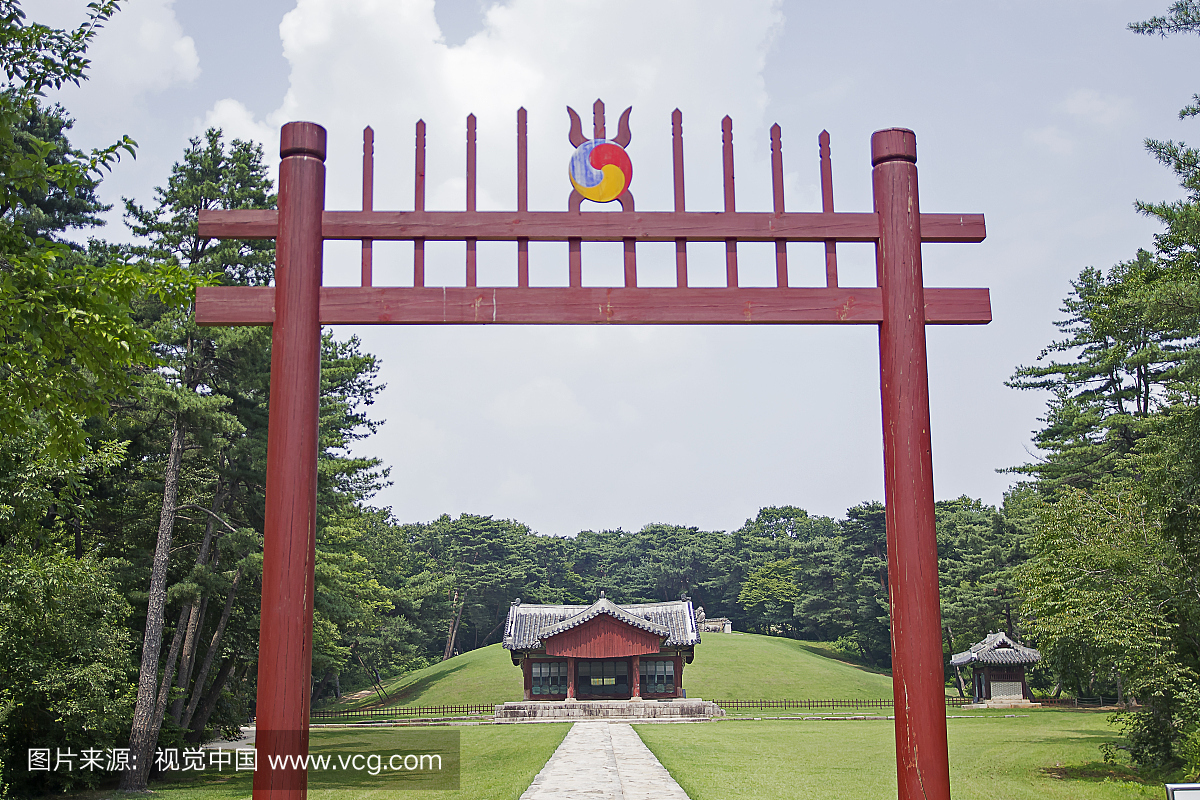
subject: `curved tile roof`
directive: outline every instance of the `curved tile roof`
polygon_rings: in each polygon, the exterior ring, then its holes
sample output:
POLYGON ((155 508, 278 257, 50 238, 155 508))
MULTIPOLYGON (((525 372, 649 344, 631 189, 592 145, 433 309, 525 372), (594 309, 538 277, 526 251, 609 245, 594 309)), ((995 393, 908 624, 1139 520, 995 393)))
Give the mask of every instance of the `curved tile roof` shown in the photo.
POLYGON ((590 606, 526 604, 515 601, 510 607, 505 625, 503 648, 511 650, 528 650, 541 648, 543 639, 565 632, 604 613, 627 624, 664 637, 664 646, 685 646, 699 643, 700 637, 691 600, 643 604, 619 605, 602 597, 590 606))
POLYGON ((602 597, 592 605, 575 615, 544 626, 538 633, 539 641, 554 636, 604 614, 611 616, 624 623, 656 634, 665 638, 671 634, 668 627, 630 613, 619 606, 602 597))
POLYGON ((1018 665, 1035 663, 1041 659, 1040 653, 1036 650, 1013 641, 1004 632, 990 633, 983 641, 974 645, 967 651, 953 655, 950 662, 954 666, 962 666, 975 662, 986 664, 1009 664, 1018 665))

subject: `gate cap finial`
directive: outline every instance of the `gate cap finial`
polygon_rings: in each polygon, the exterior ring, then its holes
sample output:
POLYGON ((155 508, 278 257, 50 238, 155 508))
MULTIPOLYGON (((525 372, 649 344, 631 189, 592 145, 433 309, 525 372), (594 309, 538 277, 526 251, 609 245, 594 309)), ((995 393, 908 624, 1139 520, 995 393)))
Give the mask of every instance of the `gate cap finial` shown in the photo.
POLYGON ((306 155, 324 161, 326 156, 326 129, 320 125, 312 122, 291 122, 284 125, 281 131, 280 154, 281 158, 298 155, 306 155))
POLYGON ((900 160, 914 163, 917 161, 915 133, 909 129, 901 128, 891 128, 877 131, 872 135, 871 142, 872 166, 889 161, 900 160))

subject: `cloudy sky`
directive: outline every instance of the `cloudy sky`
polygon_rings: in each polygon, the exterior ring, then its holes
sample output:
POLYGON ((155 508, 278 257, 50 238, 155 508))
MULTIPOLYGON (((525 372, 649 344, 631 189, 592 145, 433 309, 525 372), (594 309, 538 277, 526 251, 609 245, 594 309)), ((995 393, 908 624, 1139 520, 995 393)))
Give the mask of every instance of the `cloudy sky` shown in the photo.
MULTIPOLYGON (((769 210, 768 127, 782 124, 788 210, 819 209, 817 135, 831 132, 837 209, 870 210, 869 134, 880 127, 905 126, 918 133, 922 210, 985 213, 989 235, 983 244, 925 245, 926 285, 991 287, 994 323, 928 330, 936 496, 968 495, 998 504, 1013 478, 996 471, 1035 458, 1028 444, 1046 399, 1002 386, 1017 365, 1031 363, 1055 334, 1053 324, 1071 279, 1085 266, 1107 267, 1149 244, 1157 226, 1133 212, 1132 201, 1177 198, 1179 189, 1142 149, 1143 138, 1193 139, 1196 123, 1175 116, 1196 90, 1197 40, 1136 37, 1124 25, 1164 11, 1167 0, 996 2, 779 2, 775 0, 238 0, 131 0, 94 43, 92 80, 57 97, 79 120, 72 135, 77 146, 101 146, 126 133, 141 143, 137 161, 124 161, 102 187, 105 198, 150 201, 189 139, 213 124, 232 136, 262 140, 274 164, 280 124, 299 118, 329 128, 329 209, 359 207, 362 126, 376 129, 376 209, 411 209, 413 124, 421 117, 429 124, 429 208, 463 209, 464 117, 479 116, 480 209, 515 207, 515 111, 529 109, 532 209, 566 208, 567 104, 583 112, 600 96, 614 114, 631 105, 638 209, 670 209, 670 111, 684 111, 689 210, 720 208, 720 118, 734 119, 739 210, 769 210)), ((359 449, 390 464, 393 484, 376 499, 406 521, 467 512, 519 519, 544 534, 671 522, 732 530, 765 505, 792 504, 835 517, 857 502, 882 498, 881 429, 875 328, 799 327, 350 328, 381 361, 387 389, 374 409, 384 428, 359 449)), ((376 245, 376 284, 411 285, 411 244, 376 245)), ((515 244, 480 245, 480 284, 515 285, 515 244)), ((430 244, 427 284, 463 285, 462 243, 430 244)), ((619 245, 584 247, 585 285, 620 284, 619 245)), ((547 244, 531 252, 532 282, 560 286, 566 279, 566 245, 547 244)), ((719 285, 724 275, 720 245, 689 247, 692 285, 719 285)), ((358 271, 355 243, 327 243, 325 283, 353 284, 358 271)), ((640 282, 662 285, 674 276, 670 245, 639 247, 640 282)), ((27 0, 30 18, 64 26, 81 17, 85 0, 27 0)), ((873 282, 871 247, 840 246, 841 285, 873 282)), ((821 282, 821 245, 791 246, 792 285, 821 282)), ((772 281, 770 246, 741 246, 743 285, 772 281)), ((104 236, 128 238, 116 216, 104 236)))

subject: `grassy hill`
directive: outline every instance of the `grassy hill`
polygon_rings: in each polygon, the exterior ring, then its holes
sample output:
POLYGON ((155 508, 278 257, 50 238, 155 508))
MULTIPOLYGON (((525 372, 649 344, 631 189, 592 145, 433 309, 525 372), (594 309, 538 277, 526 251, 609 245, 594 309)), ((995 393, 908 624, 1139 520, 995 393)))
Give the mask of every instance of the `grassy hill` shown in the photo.
POLYGON ((891 678, 812 652, 801 641, 750 634, 706 634, 697 648, 694 662, 684 668, 683 682, 689 696, 720 700, 797 699, 887 699, 892 695, 891 678))
MULTIPOLYGON (((882 699, 891 697, 891 681, 889 677, 824 656, 796 640, 748 634, 706 634, 696 650, 695 661, 684 669, 684 685, 689 696, 710 699, 882 699)), ((463 654, 448 661, 384 682, 388 706, 433 706, 445 704, 494 703, 520 699, 522 692, 521 671, 512 665, 508 653, 497 644, 463 654)), ((371 693, 365 696, 347 697, 326 709, 353 708, 380 705, 378 695, 371 693)))

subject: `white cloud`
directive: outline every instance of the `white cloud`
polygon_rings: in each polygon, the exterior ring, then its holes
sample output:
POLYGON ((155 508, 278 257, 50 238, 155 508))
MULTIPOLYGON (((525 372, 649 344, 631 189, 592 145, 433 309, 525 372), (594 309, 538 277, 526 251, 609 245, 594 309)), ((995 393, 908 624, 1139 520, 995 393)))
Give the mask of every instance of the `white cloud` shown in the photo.
POLYGON ((1059 155, 1071 155, 1074 151, 1074 142, 1069 135, 1056 126, 1051 125, 1042 128, 1026 131, 1024 137, 1026 142, 1040 149, 1059 155))
POLYGON ((90 80, 105 96, 130 100, 165 90, 180 82, 186 83, 195 80, 200 74, 199 60, 193 39, 184 35, 173 9, 174 0, 141 0, 129 4, 104 27, 89 50, 91 61, 90 80))
MULTIPOLYGON (((194 82, 200 75, 199 59, 193 38, 184 34, 174 11, 174 0, 141 0, 126 4, 97 34, 87 53, 91 62, 87 74, 88 79, 81 88, 70 85, 50 95, 50 100, 62 102, 90 133, 98 133, 97 142, 107 143, 116 135, 130 132, 130 122, 145 117, 149 101, 173 87, 194 82)), ((36 0, 27 7, 30 19, 57 27, 73 29, 83 21, 82 3, 63 0, 36 0)))
POLYGON ((1091 89, 1080 89, 1071 94, 1063 103, 1063 110, 1090 125, 1110 126, 1125 119, 1129 115, 1132 105, 1128 98, 1110 96, 1091 89))
POLYGON ((238 139, 257 142, 263 145, 268 163, 272 164, 277 161, 278 145, 278 134, 269 125, 255 120, 251 111, 239 101, 231 99, 219 100, 206 114, 203 129, 214 127, 222 129, 226 140, 238 139))
MULTIPOLYGON (((772 38, 782 19, 778 0, 639 3, 634 0, 517 0, 488 9, 484 29, 459 46, 446 46, 437 25, 432 0, 301 0, 280 24, 284 53, 291 65, 290 88, 281 107, 266 119, 275 128, 288 120, 307 119, 326 125, 330 135, 329 207, 348 205, 356 199, 362 128, 369 123, 376 131, 377 169, 393 177, 378 184, 376 207, 411 208, 412 136, 418 117, 428 124, 428 205, 462 208, 464 119, 471 112, 479 119, 479 207, 512 207, 515 202, 515 111, 522 105, 529 110, 530 151, 543 156, 531 159, 531 207, 563 207, 567 194, 561 172, 571 149, 566 139, 566 104, 574 106, 589 125, 592 100, 605 99, 611 132, 622 109, 633 105, 634 192, 640 207, 670 207, 670 111, 678 105, 684 111, 689 167, 689 203, 714 207, 719 204, 719 119, 729 113, 735 121, 740 159, 766 152, 763 119, 767 96, 761 74, 772 38), (619 30, 610 30, 602 20, 620 20, 619 30)), ((742 170, 739 165, 739 194, 748 197, 766 184, 767 170, 742 170), (742 173, 764 173, 742 182, 742 173)), ((769 194, 764 190, 751 204, 769 207, 769 194)))
POLYGON ((497 423, 510 428, 586 428, 591 426, 591 420, 587 411, 579 401, 574 392, 562 379, 542 376, 518 386, 505 389, 496 395, 488 405, 488 416, 497 423))

